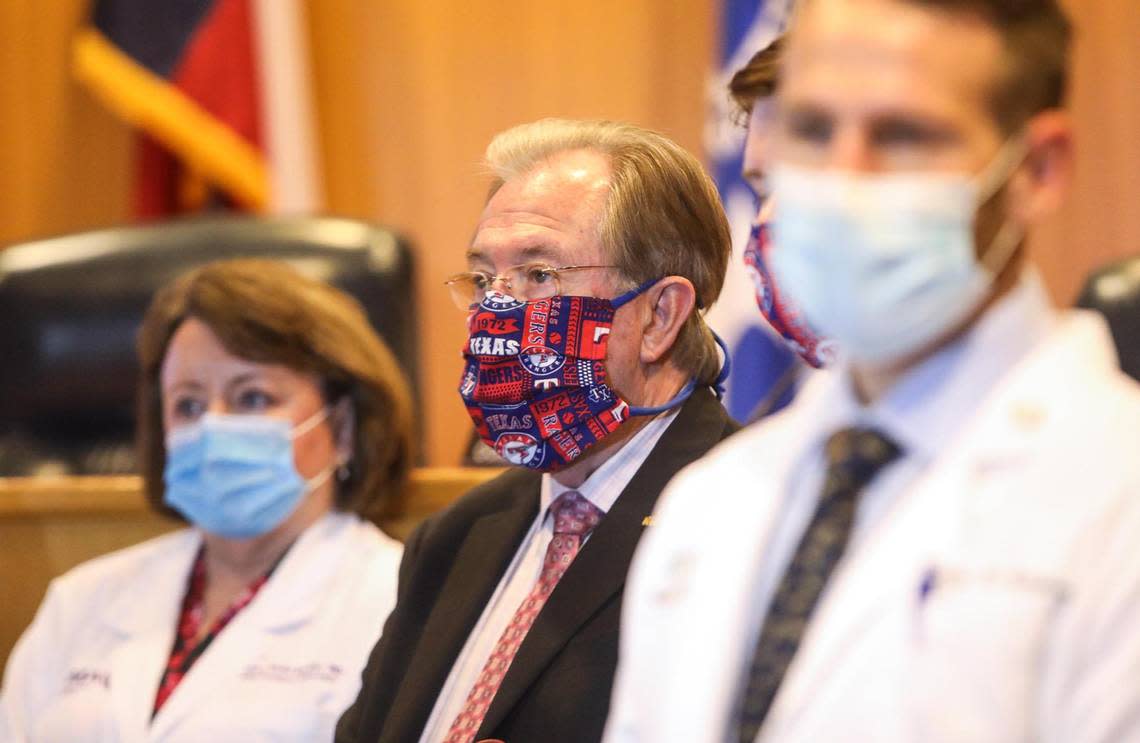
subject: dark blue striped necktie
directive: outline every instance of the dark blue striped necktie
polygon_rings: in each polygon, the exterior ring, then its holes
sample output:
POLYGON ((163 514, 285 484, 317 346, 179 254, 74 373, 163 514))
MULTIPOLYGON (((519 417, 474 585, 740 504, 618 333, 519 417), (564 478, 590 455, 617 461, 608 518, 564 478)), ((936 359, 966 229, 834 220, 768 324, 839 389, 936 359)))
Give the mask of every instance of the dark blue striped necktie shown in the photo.
POLYGON ((747 686, 741 700, 736 739, 743 743, 753 743, 799 645, 812 613, 831 574, 841 558, 848 542, 859 495, 880 470, 899 456, 900 448, 879 432, 865 428, 847 428, 829 437, 826 448, 828 466, 823 492, 815 512, 777 589, 764 622, 750 668, 747 686))

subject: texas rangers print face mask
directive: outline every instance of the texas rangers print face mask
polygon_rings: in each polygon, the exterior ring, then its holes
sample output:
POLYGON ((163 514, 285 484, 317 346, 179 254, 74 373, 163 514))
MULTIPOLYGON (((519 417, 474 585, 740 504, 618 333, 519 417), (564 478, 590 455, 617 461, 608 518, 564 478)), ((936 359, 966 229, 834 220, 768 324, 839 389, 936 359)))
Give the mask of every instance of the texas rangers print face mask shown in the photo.
POLYGON ((481 439, 508 463, 543 471, 556 471, 576 461, 586 450, 617 429, 630 415, 653 415, 680 405, 690 396, 697 383, 692 379, 672 400, 655 407, 632 407, 610 388, 604 360, 615 311, 657 282, 650 281, 611 300, 586 296, 559 295, 525 302, 492 290, 472 310, 468 318, 469 336, 464 352, 466 363, 459 390, 481 439))
POLYGON ((771 326, 777 331, 788 346, 813 367, 820 368, 829 364, 834 360, 836 352, 834 343, 816 333, 795 306, 784 297, 770 270, 768 257, 770 249, 771 229, 767 220, 752 224, 749 240, 744 251, 744 263, 753 281, 757 303, 761 313, 771 326))

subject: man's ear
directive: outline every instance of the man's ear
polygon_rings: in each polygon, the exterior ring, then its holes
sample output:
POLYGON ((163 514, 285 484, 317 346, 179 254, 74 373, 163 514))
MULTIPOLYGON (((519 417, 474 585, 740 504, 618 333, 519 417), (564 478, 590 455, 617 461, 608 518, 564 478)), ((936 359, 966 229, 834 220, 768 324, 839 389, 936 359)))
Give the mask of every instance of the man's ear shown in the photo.
POLYGON ((336 452, 336 462, 337 466, 349 464, 353 456, 356 424, 355 417, 355 412, 350 395, 345 395, 331 408, 329 419, 331 428, 333 433, 336 452))
POLYGON ((655 363, 665 357, 673 346, 686 320, 693 312, 696 302, 696 291, 689 279, 678 276, 667 276, 658 282, 646 292, 648 304, 651 310, 646 320, 642 337, 640 361, 645 364, 655 363))
POLYGON ((1011 178, 1007 190, 1007 202, 1010 215, 1027 228, 1042 221, 1062 204, 1070 184, 1073 166, 1073 134, 1071 121, 1067 113, 1060 110, 1051 110, 1034 115, 1028 123, 1025 132, 1027 153, 1024 161, 1011 178))

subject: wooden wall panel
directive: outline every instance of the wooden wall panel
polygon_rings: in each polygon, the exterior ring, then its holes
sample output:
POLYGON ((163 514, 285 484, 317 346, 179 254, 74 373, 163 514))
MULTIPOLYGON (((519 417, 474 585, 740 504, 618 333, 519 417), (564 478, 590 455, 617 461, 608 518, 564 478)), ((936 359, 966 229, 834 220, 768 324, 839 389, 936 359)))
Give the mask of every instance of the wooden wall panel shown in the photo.
POLYGON ((1055 298, 1064 305, 1073 302, 1087 273, 1095 267, 1120 256, 1140 253, 1140 14, 1135 0, 1065 0, 1077 28, 1070 106, 1077 132, 1075 187, 1066 208, 1035 236, 1034 250, 1055 298))
POLYGON ((27 238, 120 223, 127 217, 130 150, 130 132, 71 80, 69 72, 69 37, 86 16, 86 0, 3 0, 0 4, 0 245, 27 238))

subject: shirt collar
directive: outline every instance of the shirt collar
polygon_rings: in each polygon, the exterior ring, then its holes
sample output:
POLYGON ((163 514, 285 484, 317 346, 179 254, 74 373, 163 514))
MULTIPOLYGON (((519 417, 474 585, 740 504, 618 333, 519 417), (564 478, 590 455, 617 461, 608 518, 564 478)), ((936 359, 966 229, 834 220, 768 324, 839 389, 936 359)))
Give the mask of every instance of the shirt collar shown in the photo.
POLYGON ((893 438, 903 449, 905 456, 916 456, 932 461, 966 421, 996 383, 1047 335, 1055 317, 1039 274, 1030 269, 1006 296, 1001 298, 960 337, 909 371, 880 399, 870 406, 863 407, 854 396, 849 369, 843 369, 838 386, 837 425, 826 430, 828 434, 845 425, 864 425, 874 427, 893 438))
POLYGON ((563 485, 554 479, 550 473, 545 473, 542 478, 540 497, 541 513, 544 518, 554 500, 566 491, 575 490, 603 512, 608 512, 679 412, 679 408, 674 408, 655 417, 641 428, 579 486, 574 488, 563 485))

